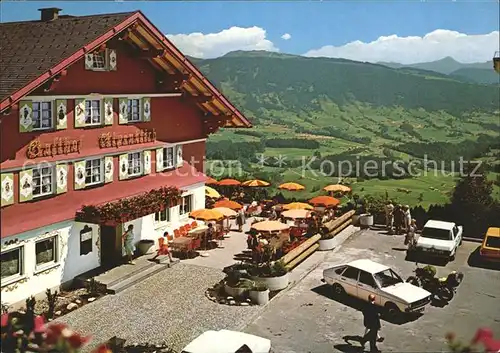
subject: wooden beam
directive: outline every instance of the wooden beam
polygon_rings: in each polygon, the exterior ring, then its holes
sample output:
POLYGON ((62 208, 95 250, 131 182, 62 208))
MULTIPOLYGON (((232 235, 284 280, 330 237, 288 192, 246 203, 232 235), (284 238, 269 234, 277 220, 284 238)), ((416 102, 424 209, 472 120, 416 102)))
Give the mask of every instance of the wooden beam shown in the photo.
POLYGON ((138 53, 138 58, 141 59, 152 59, 163 56, 165 51, 166 50, 160 49, 161 50, 155 49, 149 49, 138 53))
POLYGON ((289 271, 291 270, 303 261, 313 253, 319 248, 319 244, 316 243, 313 245, 296 257, 285 266, 288 272, 289 271))
POLYGON ((198 104, 202 104, 207 103, 214 99, 212 95, 198 95, 194 96, 184 92, 182 98, 187 102, 197 103, 198 104))
POLYGON ((290 251, 281 258, 281 261, 286 265, 290 263, 291 262, 301 254, 318 242, 321 238, 321 234, 317 234, 306 240, 301 244, 297 247, 290 251))

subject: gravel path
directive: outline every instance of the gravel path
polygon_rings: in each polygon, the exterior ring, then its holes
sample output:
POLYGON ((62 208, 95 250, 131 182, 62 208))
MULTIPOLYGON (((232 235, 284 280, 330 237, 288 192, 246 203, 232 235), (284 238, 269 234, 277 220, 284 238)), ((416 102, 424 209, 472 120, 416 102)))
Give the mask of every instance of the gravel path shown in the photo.
POLYGON ((165 341, 175 349, 179 351, 190 341, 200 334, 207 330, 232 329, 241 325, 251 317, 259 309, 255 307, 227 306, 214 303, 207 299, 204 294, 206 289, 212 286, 223 278, 224 274, 218 269, 199 266, 188 265, 180 263, 153 276, 115 295, 109 295, 66 315, 58 320, 67 323, 77 332, 93 336, 92 342, 85 351, 89 351, 99 343, 116 336, 126 339, 128 344, 137 343, 161 343, 165 341))

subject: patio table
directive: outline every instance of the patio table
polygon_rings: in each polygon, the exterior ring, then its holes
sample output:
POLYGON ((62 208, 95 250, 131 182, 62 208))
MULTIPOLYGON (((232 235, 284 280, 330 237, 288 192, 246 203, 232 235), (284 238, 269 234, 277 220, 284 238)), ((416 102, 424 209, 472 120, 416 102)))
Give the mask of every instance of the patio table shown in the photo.
POLYGON ((188 231, 188 236, 192 237, 193 236, 198 236, 203 233, 204 233, 208 230, 208 226, 204 225, 201 225, 197 227, 188 231))
POLYGON ((173 239, 170 244, 172 248, 176 250, 179 249, 187 249, 189 245, 192 241, 192 239, 188 237, 179 237, 173 239))

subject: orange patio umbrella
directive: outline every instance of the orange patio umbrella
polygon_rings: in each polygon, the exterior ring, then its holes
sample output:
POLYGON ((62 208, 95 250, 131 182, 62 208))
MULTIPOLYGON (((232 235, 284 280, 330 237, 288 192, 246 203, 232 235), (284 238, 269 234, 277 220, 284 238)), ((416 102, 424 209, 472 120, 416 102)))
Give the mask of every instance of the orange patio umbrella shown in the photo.
POLYGON ((227 208, 234 210, 240 210, 243 206, 237 202, 226 199, 224 199, 216 202, 215 201, 214 208, 224 207, 227 208))
POLYGON ((330 192, 350 192, 351 190, 351 188, 347 186, 339 184, 331 184, 333 185, 329 185, 323 188, 323 190, 330 192))
POLYGON ((217 185, 224 186, 237 186, 241 184, 238 180, 232 179, 223 179, 218 182, 217 185))
POLYGON ((218 184, 218 181, 210 177, 205 181, 206 186, 207 185, 214 185, 218 184))
POLYGON ((249 180, 244 182, 241 184, 242 186, 251 187, 265 187, 270 186, 270 183, 266 181, 255 179, 251 180, 249 180))
POLYGON ((285 230, 290 228, 289 226, 285 224, 278 221, 271 221, 267 220, 269 221, 264 221, 256 223, 251 225, 251 228, 256 230, 260 232, 273 232, 285 230))
POLYGON ((303 209, 293 209, 289 210, 283 211, 281 215, 286 218, 296 219, 300 219, 307 218, 311 216, 311 211, 303 209))
POLYGON ((288 210, 294 210, 299 209, 310 210, 314 209, 312 208, 314 207, 306 203, 298 202, 294 202, 287 204, 283 205, 283 209, 288 210))
POLYGON ((236 217, 237 213, 233 210, 229 208, 225 207, 217 207, 212 209, 212 210, 217 211, 221 213, 226 217, 229 218, 236 217))
POLYGON ((277 188, 291 191, 298 191, 306 189, 304 188, 306 187, 302 185, 294 182, 289 182, 282 184, 277 188))
POLYGON ((309 203, 315 206, 332 207, 336 206, 341 203, 338 199, 328 196, 318 196, 309 200, 309 203))
POLYGON ((190 212, 189 216, 197 220, 210 221, 218 221, 224 219, 224 214, 219 211, 212 209, 201 209, 190 212))

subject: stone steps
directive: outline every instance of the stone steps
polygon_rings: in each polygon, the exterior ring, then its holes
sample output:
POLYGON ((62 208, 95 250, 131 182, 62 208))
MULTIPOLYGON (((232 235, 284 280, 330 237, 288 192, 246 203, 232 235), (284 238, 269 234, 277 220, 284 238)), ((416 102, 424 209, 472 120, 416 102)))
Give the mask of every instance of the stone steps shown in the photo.
POLYGON ((107 291, 112 294, 118 293, 160 272, 170 267, 168 264, 160 264, 152 263, 149 265, 147 265, 140 268, 131 272, 124 276, 113 281, 106 285, 107 291))

